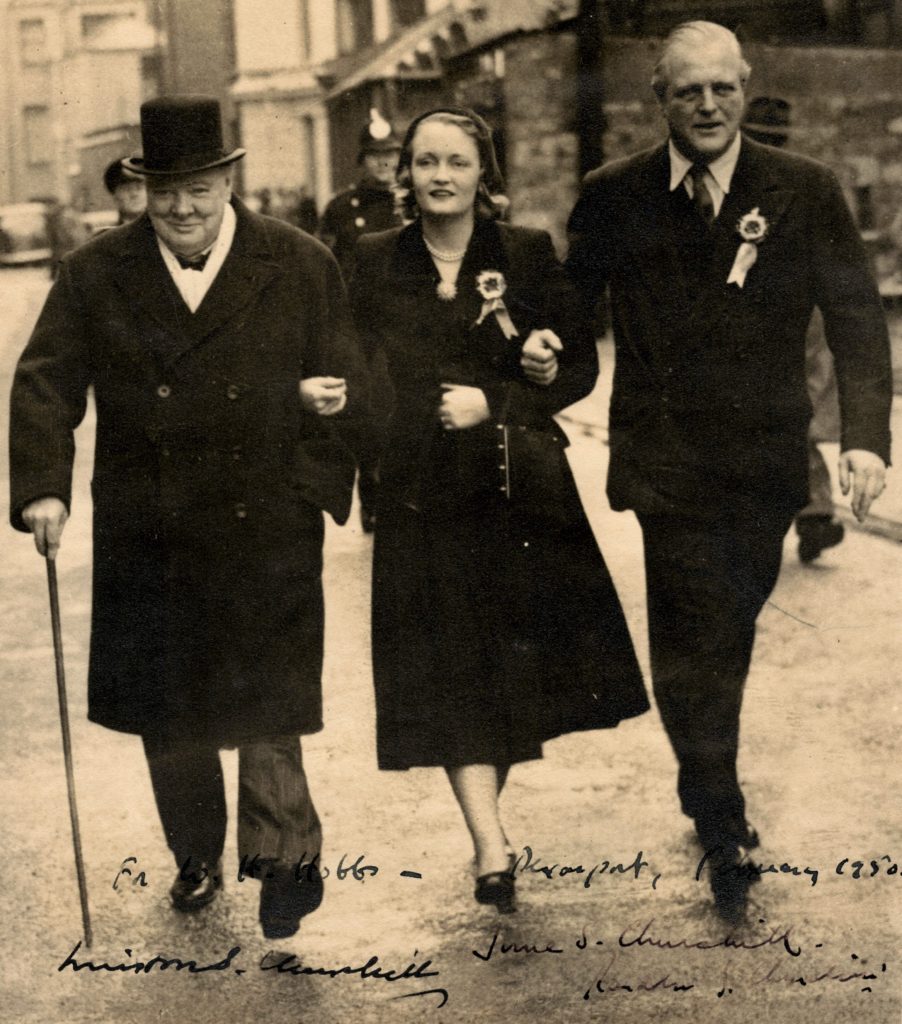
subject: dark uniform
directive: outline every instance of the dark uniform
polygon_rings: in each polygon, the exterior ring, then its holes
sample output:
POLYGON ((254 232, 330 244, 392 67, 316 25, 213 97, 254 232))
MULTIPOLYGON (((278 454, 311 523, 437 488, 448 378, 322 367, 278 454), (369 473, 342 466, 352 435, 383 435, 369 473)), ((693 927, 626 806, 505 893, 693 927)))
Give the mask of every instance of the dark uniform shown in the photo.
POLYGON ((368 177, 337 194, 329 203, 324 211, 319 230, 320 237, 332 250, 346 278, 350 272, 357 239, 364 233, 382 231, 401 224, 401 219, 396 210, 395 192, 368 177))

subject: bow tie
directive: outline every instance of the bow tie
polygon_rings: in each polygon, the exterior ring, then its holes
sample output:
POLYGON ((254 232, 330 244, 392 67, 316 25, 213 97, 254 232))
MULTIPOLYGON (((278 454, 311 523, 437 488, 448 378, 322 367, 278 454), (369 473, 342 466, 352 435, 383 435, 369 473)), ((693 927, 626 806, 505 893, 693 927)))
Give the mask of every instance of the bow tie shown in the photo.
POLYGON ((209 257, 210 253, 209 251, 196 257, 188 258, 182 256, 176 253, 174 253, 176 259, 182 269, 188 269, 195 270, 199 272, 203 270, 209 257))

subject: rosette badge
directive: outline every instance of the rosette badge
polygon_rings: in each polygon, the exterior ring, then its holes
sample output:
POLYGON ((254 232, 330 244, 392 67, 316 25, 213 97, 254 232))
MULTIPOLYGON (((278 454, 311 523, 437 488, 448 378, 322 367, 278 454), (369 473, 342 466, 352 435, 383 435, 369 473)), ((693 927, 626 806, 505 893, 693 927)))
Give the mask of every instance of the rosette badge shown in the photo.
POLYGON ((760 214, 760 208, 756 207, 739 219, 737 226, 738 232, 744 241, 754 243, 762 242, 767 234, 769 226, 765 217, 760 214))
POLYGON ((511 339, 518 336, 518 332, 503 301, 503 296, 507 289, 507 285, 503 274, 496 270, 484 270, 476 276, 476 287, 483 299, 482 309, 474 326, 481 325, 489 315, 494 314, 496 321, 507 339, 511 339))
POLYGON ((476 287, 484 299, 490 301, 496 299, 500 299, 506 291, 506 282, 503 274, 497 271, 489 270, 481 272, 476 279, 476 287))
POLYGON ((758 252, 758 245, 765 240, 769 229, 769 225, 766 219, 760 212, 759 207, 755 207, 740 218, 737 224, 737 231, 742 240, 738 248, 734 262, 727 280, 727 284, 734 284, 741 288, 743 287, 748 273, 757 260, 758 252))

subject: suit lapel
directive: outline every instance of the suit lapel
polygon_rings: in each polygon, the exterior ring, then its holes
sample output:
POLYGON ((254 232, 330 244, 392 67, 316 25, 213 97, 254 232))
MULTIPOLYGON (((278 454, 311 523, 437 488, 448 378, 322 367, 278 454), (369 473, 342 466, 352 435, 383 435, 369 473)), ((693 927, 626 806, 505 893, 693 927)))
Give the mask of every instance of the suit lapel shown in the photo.
POLYGON ((166 358, 186 345, 190 313, 172 279, 161 256, 151 223, 146 215, 131 227, 121 262, 121 272, 116 272, 113 277, 116 287, 124 293, 130 307, 137 312, 140 324, 138 335, 143 347, 166 358))
POLYGON ((639 223, 632 227, 644 251, 654 254, 652 259, 642 259, 635 268, 646 277, 648 286, 664 307, 686 314, 689 304, 689 279, 685 273, 684 240, 681 236, 680 227, 681 220, 677 208, 684 200, 679 190, 670 191, 670 162, 666 143, 651 153, 637 180, 633 208, 638 211, 639 223))
POLYGON ((237 219, 235 235, 229 254, 198 309, 193 315, 184 302, 165 265, 149 220, 142 222, 140 231, 136 231, 126 258, 126 271, 116 279, 119 287, 127 292, 130 303, 144 314, 146 329, 140 335, 147 346, 171 363, 206 340, 209 335, 237 316, 273 278, 283 272, 272 253, 265 230, 257 224, 241 202, 233 199, 237 219))
POLYGON ((772 165, 765 148, 743 137, 740 154, 731 184, 710 234, 712 249, 709 280, 690 305, 689 330, 705 332, 721 321, 726 307, 755 292, 761 278, 760 267, 752 266, 742 290, 736 284, 726 284, 742 239, 738 230, 739 219, 757 208, 768 224, 768 235, 759 245, 758 261, 767 260, 768 245, 773 242, 781 221, 794 196, 794 192, 772 174, 772 165))

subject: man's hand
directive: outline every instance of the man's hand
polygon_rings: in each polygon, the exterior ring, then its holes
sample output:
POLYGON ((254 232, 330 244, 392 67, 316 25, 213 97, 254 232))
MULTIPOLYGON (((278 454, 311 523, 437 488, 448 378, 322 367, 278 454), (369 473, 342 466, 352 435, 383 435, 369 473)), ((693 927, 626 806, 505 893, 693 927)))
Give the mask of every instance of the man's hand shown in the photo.
POLYGON ((852 509, 859 522, 863 522, 867 515, 872 501, 879 497, 885 486, 885 464, 879 456, 872 452, 860 449, 853 449, 841 453, 839 461, 839 479, 843 495, 847 495, 852 487, 852 509))
POLYGON ((347 403, 347 387, 345 379, 325 376, 305 378, 299 382, 299 392, 304 410, 323 416, 335 415, 344 409, 347 403))
POLYGON ((532 330, 521 350, 521 365, 527 378, 533 383, 544 386, 550 385, 556 378, 559 366, 556 353, 562 351, 563 345, 555 333, 549 329, 532 330))
POLYGON ((28 503, 22 510, 22 520, 33 534, 36 547, 39 553, 49 559, 54 560, 59 549, 63 528, 69 516, 65 505, 58 497, 44 497, 28 503))
POLYGON ((480 388, 469 386, 444 383, 441 386, 444 390, 438 413, 439 419, 446 430, 460 430, 472 427, 490 418, 490 412, 485 394, 480 388))

